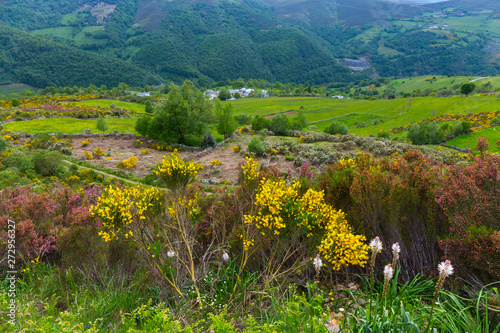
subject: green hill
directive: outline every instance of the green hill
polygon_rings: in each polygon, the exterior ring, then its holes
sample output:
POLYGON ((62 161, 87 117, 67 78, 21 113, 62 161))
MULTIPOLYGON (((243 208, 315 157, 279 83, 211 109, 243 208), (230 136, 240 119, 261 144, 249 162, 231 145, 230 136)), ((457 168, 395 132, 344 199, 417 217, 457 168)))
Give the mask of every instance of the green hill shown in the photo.
POLYGON ((143 86, 147 84, 157 84, 161 82, 161 78, 124 61, 81 50, 77 48, 63 45, 10 28, 0 26, 0 81, 9 81, 23 83, 34 87, 57 86, 89 86, 90 84, 116 86, 121 82, 134 86, 143 86))

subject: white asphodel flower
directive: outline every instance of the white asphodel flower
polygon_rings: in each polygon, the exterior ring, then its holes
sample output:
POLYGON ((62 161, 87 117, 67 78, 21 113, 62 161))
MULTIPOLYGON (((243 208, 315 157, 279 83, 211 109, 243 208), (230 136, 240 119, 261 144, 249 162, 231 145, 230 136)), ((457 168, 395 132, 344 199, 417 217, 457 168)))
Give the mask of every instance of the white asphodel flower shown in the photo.
POLYGON ((222 255, 222 259, 225 261, 228 261, 229 260, 229 256, 227 252, 225 250, 222 255))
POLYGON ((389 281, 393 276, 393 271, 392 266, 393 265, 389 264, 385 266, 384 271, 384 277, 386 281, 389 281))
POLYGON ((453 266, 452 266, 450 261, 448 260, 444 261, 446 262, 442 262, 438 264, 438 270, 440 275, 444 277, 447 277, 453 274, 454 271, 453 266))
POLYGON ((315 267, 316 271, 319 271, 323 265, 322 262, 322 261, 319 254, 318 253, 316 257, 313 262, 313 263, 315 267))
POLYGON ((175 252, 173 250, 169 250, 167 253, 167 256, 170 257, 174 257, 175 256, 175 252))
POLYGON ((377 253, 381 252, 382 248, 383 248, 382 243, 378 236, 371 240, 371 241, 369 245, 375 253, 377 253))
POLYGON ((392 245, 392 249, 394 254, 399 254, 401 250, 400 247, 399 243, 397 242, 392 245))

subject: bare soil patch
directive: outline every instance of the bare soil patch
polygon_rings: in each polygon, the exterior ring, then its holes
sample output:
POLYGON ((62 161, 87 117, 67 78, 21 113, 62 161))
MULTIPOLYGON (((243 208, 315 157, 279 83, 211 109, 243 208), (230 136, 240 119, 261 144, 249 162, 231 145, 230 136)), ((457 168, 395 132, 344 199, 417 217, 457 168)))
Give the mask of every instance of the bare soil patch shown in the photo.
MULTIPOLYGON (((289 111, 288 111, 284 113, 279 113, 279 114, 292 115, 296 114, 299 112, 295 110, 291 110, 289 111)), ((271 114, 273 115, 268 115, 264 117, 266 118, 272 118, 278 115, 278 114, 271 114)))

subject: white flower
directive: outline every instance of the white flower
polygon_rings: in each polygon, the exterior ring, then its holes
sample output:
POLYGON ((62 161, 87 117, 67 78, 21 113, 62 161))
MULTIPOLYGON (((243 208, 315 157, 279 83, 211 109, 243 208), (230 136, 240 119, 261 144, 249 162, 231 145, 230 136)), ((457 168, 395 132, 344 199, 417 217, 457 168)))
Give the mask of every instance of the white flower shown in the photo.
POLYGON ((229 256, 227 252, 225 250, 222 255, 222 259, 225 261, 228 261, 229 260, 229 256))
POLYGON ((315 268, 318 272, 322 266, 323 266, 322 261, 319 254, 316 255, 318 256, 314 259, 313 263, 315 267, 315 268))
POLYGON ((381 252, 382 248, 382 243, 379 238, 378 236, 371 240, 371 241, 369 245, 375 253, 377 253, 381 252))
POLYGON ((175 256, 175 252, 173 250, 169 250, 167 253, 167 256, 170 257, 174 257, 175 256))
POLYGON ((392 279, 393 275, 393 270, 391 264, 389 264, 385 266, 384 271, 384 277, 386 281, 392 279))
POLYGON ((393 253, 398 254, 399 254, 401 250, 400 251, 400 246, 398 242, 397 242, 393 244, 392 247, 393 253))
POLYGON ((339 308, 339 312, 343 312, 346 310, 343 308, 339 308))
POLYGON ((453 268, 450 261, 448 260, 444 261, 446 262, 440 262, 442 263, 438 264, 438 270, 440 275, 444 277, 447 277, 453 274, 454 269, 453 268))

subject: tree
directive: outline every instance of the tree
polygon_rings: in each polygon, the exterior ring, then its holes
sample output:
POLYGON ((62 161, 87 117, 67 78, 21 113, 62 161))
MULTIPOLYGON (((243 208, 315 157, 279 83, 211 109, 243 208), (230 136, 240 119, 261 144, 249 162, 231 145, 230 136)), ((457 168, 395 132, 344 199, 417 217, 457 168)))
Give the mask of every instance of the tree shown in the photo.
POLYGON ((230 99, 232 97, 230 92, 227 90, 220 90, 218 98, 222 101, 224 101, 230 99))
POLYGON ((461 93, 467 95, 474 91, 475 87, 476 87, 474 83, 472 82, 466 82, 461 86, 460 91, 461 93))
POLYGON ((148 126, 148 137, 170 142, 186 143, 186 140, 201 136, 204 132, 205 128, 207 124, 213 122, 212 105, 211 101, 206 101, 203 93, 196 89, 192 82, 188 80, 180 87, 172 83, 169 88, 169 92, 167 96, 167 100, 156 109, 153 118, 148 126))
POLYGON ((97 124, 96 125, 97 129, 103 132, 105 132, 108 128, 109 127, 107 122, 106 121, 103 117, 99 117, 97 120, 97 124))
POLYGON ((309 125, 308 124, 307 118, 305 114, 305 112, 301 111, 300 110, 296 118, 295 117, 292 123, 292 129, 295 130, 301 130, 309 125))
POLYGON ((216 119, 218 123, 217 126, 217 132, 222 135, 226 138, 234 132, 237 126, 233 114, 233 109, 232 104, 225 104, 223 107, 219 102, 216 106, 215 111, 216 119))
POLYGON ((142 136, 148 136, 148 130, 151 119, 149 116, 145 115, 143 115, 137 120, 135 126, 135 130, 142 136))
POLYGON ((343 135, 347 135, 349 131, 347 126, 345 124, 337 122, 338 121, 333 121, 325 130, 324 132, 332 135, 339 134, 343 135))
POLYGON ((252 120, 252 130, 257 131, 262 130, 260 129, 268 128, 269 124, 269 119, 268 119, 261 115, 259 115, 252 120))
POLYGON ((150 114, 154 112, 153 106, 150 100, 147 100, 145 104, 145 112, 150 114))
POLYGON ((276 134, 281 135, 286 135, 288 132, 290 128, 290 124, 287 116, 283 114, 280 114, 270 119, 269 129, 276 134))

